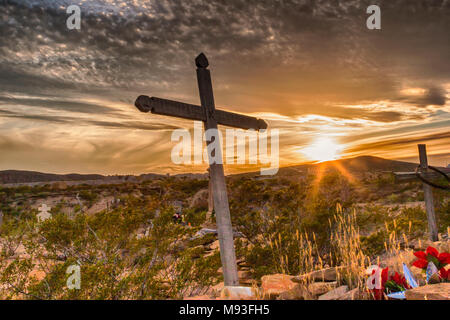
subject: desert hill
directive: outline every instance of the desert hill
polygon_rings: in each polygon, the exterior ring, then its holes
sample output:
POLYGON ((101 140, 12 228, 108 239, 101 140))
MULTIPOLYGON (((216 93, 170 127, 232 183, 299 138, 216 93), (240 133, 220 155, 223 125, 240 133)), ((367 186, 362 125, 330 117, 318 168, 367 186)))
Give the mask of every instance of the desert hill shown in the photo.
MULTIPOLYGON (((312 163, 286 167, 280 168, 278 176, 287 176, 303 174, 321 167, 329 168, 326 170, 332 170, 338 166, 350 172, 356 173, 369 172, 394 171, 414 171, 418 165, 414 163, 386 159, 378 157, 368 156, 361 156, 353 158, 319 163, 312 163)), ((134 182, 164 177, 167 175, 149 173, 138 176, 106 176, 98 174, 53 174, 30 171, 12 170, 0 171, 0 184, 31 183, 46 182, 69 181, 95 181, 100 182, 103 180, 106 182, 114 180, 127 181, 134 181, 134 182)), ((175 177, 182 177, 196 179, 206 178, 206 174, 191 174, 188 173, 184 174, 172 175, 175 177)), ((232 177, 249 176, 254 176, 259 175, 259 172, 248 172, 250 173, 233 174, 232 177)))
MULTIPOLYGON (((303 175, 309 172, 313 172, 319 170, 329 171, 343 169, 348 172, 352 173, 377 172, 403 172, 414 171, 419 164, 387 159, 371 156, 359 156, 359 157, 316 163, 310 163, 299 165, 283 167, 279 169, 278 176, 294 176, 303 175)), ((252 172, 250 173, 245 173, 234 175, 234 177, 253 176, 258 176, 260 172, 252 172)))
POLYGON ((344 159, 313 164, 289 167, 281 169, 306 169, 317 166, 333 166, 333 164, 336 164, 351 172, 363 172, 367 171, 371 172, 380 171, 414 171, 418 165, 418 164, 408 162, 393 160, 386 159, 378 157, 370 156, 360 156, 354 158, 344 159))

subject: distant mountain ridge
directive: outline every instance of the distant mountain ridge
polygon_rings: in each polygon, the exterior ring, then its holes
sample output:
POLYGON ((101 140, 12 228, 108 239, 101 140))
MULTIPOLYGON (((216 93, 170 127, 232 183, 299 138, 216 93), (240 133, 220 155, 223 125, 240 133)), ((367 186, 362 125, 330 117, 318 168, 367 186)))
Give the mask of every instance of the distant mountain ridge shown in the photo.
MULTIPOLYGON (((0 171, 0 184, 6 185, 21 184, 38 184, 58 182, 80 182, 76 184, 81 184, 85 182, 88 184, 101 184, 104 182, 105 184, 114 183, 112 184, 127 182, 133 182, 133 183, 165 177, 168 175, 164 174, 158 174, 152 173, 142 174, 138 176, 130 175, 113 175, 107 176, 99 174, 54 174, 31 171, 15 170, 7 170, 3 171, 0 171)), ((178 174, 173 176, 175 177, 201 178, 207 178, 207 174, 178 174)))
POLYGON ((79 174, 54 174, 37 172, 33 171, 11 170, 7 170, 3 171, 0 171, 0 183, 4 184, 13 183, 41 182, 66 181, 98 180, 104 179, 105 176, 97 174, 85 174, 87 175, 79 174))
MULTIPOLYGON (((281 167, 278 172, 277 176, 294 176, 303 175, 309 172, 313 172, 319 170, 319 168, 323 168, 326 170, 335 170, 340 171, 339 168, 344 169, 349 172, 353 173, 376 172, 390 171, 393 172, 408 172, 413 171, 417 168, 418 164, 414 163, 395 160, 391 160, 373 156, 359 156, 354 158, 342 159, 317 163, 309 163, 291 166, 281 167)), ((246 176, 258 176, 260 172, 250 172, 248 173, 243 173, 231 175, 235 177, 246 176)))
MULTIPOLYGON (((278 175, 287 175, 294 174, 323 166, 333 167, 333 164, 336 164, 351 172, 378 171, 398 171, 402 172, 415 170, 418 164, 407 162, 387 159, 371 156, 361 156, 353 158, 319 163, 304 164, 280 168, 278 175)), ((88 181, 103 180, 106 182, 112 180, 120 180, 134 182, 167 176, 164 174, 157 174, 151 173, 138 176, 106 176, 98 174, 53 174, 30 171, 12 170, 0 171, 0 184, 28 183, 41 182, 76 181, 88 181)), ((175 177, 200 178, 207 178, 207 174, 187 174, 170 175, 175 177)), ((250 173, 234 174, 231 176, 250 175, 257 175, 257 173, 250 173)))

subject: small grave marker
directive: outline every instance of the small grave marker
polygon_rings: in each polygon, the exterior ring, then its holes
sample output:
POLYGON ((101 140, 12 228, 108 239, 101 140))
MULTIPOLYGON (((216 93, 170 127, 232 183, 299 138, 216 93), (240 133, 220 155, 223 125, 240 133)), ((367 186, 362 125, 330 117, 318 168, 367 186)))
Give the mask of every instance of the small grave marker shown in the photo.
POLYGON ((420 163, 419 167, 420 171, 412 172, 400 172, 394 173, 397 182, 407 181, 422 180, 423 182, 424 197, 428 223, 429 229, 430 237, 432 241, 438 241, 438 228, 436 220, 434 204, 434 200, 432 190, 432 186, 426 179, 432 178, 437 176, 440 174, 446 176, 447 180, 449 180, 448 175, 444 172, 442 172, 436 168, 432 168, 439 173, 428 172, 429 167, 426 149, 426 144, 419 144, 418 146, 420 163))
POLYGON ((51 209, 51 207, 48 207, 44 202, 38 209, 40 213, 39 212, 38 217, 37 215, 39 221, 44 221, 50 218, 51 218, 51 214, 49 212, 51 209))

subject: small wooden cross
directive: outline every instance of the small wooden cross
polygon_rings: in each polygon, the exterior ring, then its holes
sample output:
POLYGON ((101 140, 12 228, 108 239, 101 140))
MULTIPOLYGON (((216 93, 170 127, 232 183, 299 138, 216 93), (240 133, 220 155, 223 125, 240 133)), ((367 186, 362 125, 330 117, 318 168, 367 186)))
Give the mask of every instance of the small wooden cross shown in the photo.
POLYGON ((44 202, 38 209, 39 212, 38 217, 41 221, 44 221, 50 218, 51 216, 51 215, 48 211, 52 210, 51 209, 51 207, 48 207, 44 202))
MULTIPOLYGON (((156 114, 176 117, 193 120, 203 121, 205 130, 213 129, 217 130, 218 124, 229 126, 237 128, 261 130, 267 128, 267 124, 264 120, 243 115, 215 109, 215 105, 210 71, 208 69, 209 63, 205 55, 202 52, 195 60, 197 68, 197 78, 201 102, 201 106, 194 105, 152 97, 144 96, 140 96, 136 101, 135 106, 142 112, 150 112, 156 114)), ((227 191, 223 166, 222 161, 219 163, 210 161, 210 178, 212 189, 214 208, 216 215, 216 221, 220 247, 220 253, 223 271, 225 286, 238 286, 239 284, 233 236, 227 191)), ((208 141, 208 145, 214 141, 208 141)))
MULTIPOLYGON (((424 195, 427 217, 431 241, 438 241, 438 231, 435 214, 434 201, 432 191, 432 187, 424 182, 423 185, 424 195)), ((420 166, 422 176, 426 178, 432 178, 438 176, 436 173, 431 172, 427 172, 428 168, 428 162, 426 148, 426 144, 419 144, 418 147, 419 150, 420 166)), ((397 182, 402 182, 413 181, 418 179, 416 172, 396 172, 394 174, 397 182)))

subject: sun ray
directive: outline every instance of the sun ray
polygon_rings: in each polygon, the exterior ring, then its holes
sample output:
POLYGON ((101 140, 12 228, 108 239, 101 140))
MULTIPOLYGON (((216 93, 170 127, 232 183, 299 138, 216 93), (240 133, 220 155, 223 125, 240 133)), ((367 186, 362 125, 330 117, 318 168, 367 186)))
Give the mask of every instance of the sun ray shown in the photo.
POLYGON ((317 195, 319 191, 319 189, 320 183, 325 173, 329 163, 325 162, 324 163, 320 163, 316 166, 314 171, 315 177, 311 185, 312 187, 311 193, 311 197, 314 199, 317 195))
POLYGON ((337 161, 334 161, 330 163, 351 183, 353 183, 357 182, 357 180, 341 163, 337 161))

